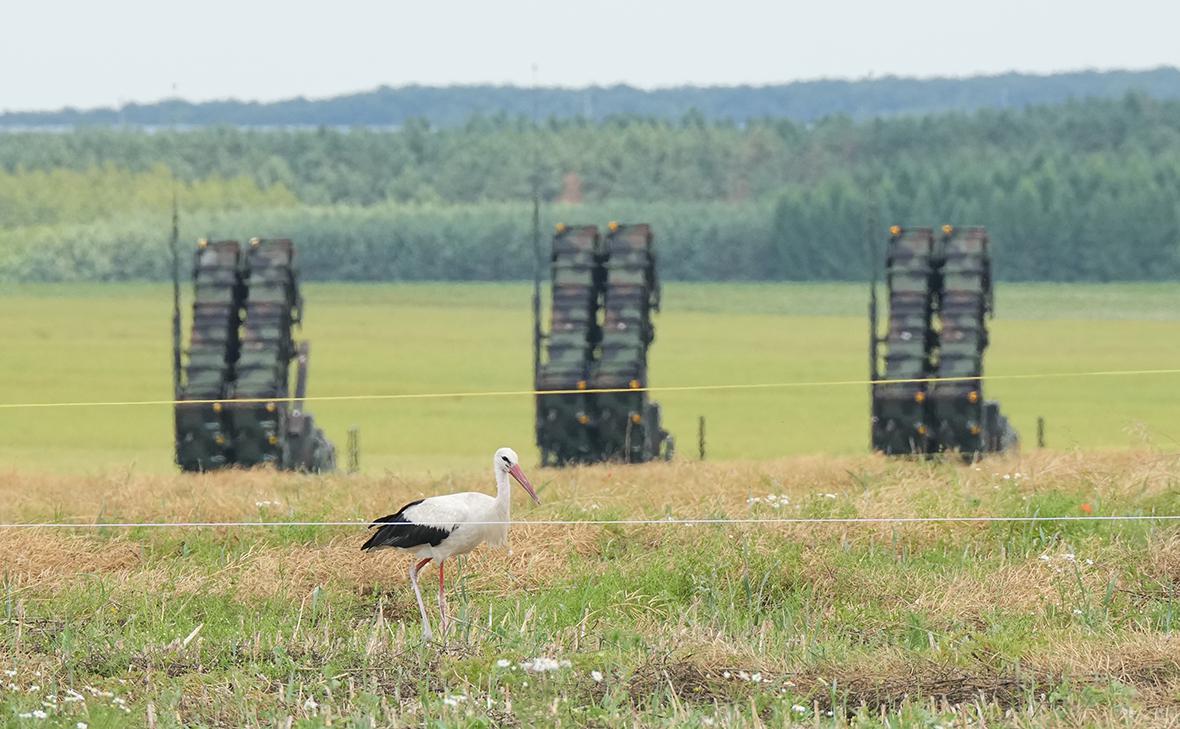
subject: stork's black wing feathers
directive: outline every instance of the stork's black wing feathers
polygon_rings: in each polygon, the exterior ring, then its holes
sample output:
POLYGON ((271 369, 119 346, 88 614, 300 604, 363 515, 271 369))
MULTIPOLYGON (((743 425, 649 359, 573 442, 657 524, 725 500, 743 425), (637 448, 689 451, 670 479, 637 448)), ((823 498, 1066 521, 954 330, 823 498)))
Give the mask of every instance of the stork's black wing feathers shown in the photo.
POLYGON ((405 517, 406 510, 422 502, 418 500, 405 505, 395 514, 377 519, 369 528, 380 527, 360 548, 366 550, 390 547, 408 549, 426 545, 437 546, 450 535, 450 530, 414 523, 405 517))
POLYGON ((408 509, 422 503, 425 499, 420 499, 406 504, 395 514, 379 518, 372 523, 369 528, 375 527, 389 523, 396 522, 405 522, 404 514, 408 509))

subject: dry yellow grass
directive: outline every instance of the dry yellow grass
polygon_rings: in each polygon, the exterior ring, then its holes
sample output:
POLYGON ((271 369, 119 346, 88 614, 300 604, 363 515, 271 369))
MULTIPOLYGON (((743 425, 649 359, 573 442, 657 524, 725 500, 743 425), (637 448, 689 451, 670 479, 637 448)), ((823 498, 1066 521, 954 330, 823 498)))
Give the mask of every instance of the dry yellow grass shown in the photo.
MULTIPOLYGON (((826 493, 835 494, 861 516, 908 516, 963 513, 964 498, 986 498, 999 487, 1027 493, 1056 488, 1083 490, 1097 500, 1127 495, 1148 496, 1175 488, 1180 454, 1122 450, 1105 452, 1039 451, 988 460, 979 465, 889 460, 879 456, 797 457, 768 461, 654 463, 640 466, 602 466, 534 471, 545 504, 538 508, 517 506, 516 519, 542 519, 572 512, 617 510, 619 516, 706 516, 716 511, 749 512, 748 497, 786 494, 792 501, 826 493)), ((329 520, 363 519, 383 514, 407 501, 429 495, 467 490, 494 491, 490 473, 464 471, 435 478, 392 474, 309 476, 258 470, 170 476, 114 472, 96 476, 11 472, 0 480, 0 520, 13 521, 35 518, 82 522, 125 520, 187 521, 280 520, 291 514, 314 514, 329 520)))
MULTIPOLYGON (((972 466, 886 460, 878 457, 792 458, 769 462, 652 464, 639 467, 606 466, 537 472, 535 480, 543 485, 544 506, 516 509, 516 520, 727 516, 762 518, 801 516, 797 509, 770 509, 748 503, 752 497, 783 494, 794 504, 840 505, 834 515, 877 516, 987 515, 969 500, 991 498, 1001 485, 1012 493, 1025 495, 1065 487, 1098 503, 1132 489, 1142 497, 1176 490, 1175 456, 1152 452, 1096 454, 1039 452, 972 466)), ((440 492, 485 489, 488 478, 470 472, 440 479, 403 479, 391 476, 300 476, 261 471, 168 476, 124 474, 94 478, 57 474, 16 474, 0 483, 0 521, 13 522, 44 520, 72 523, 125 521, 364 520, 390 511, 408 500, 440 492)), ((214 583, 234 582, 246 592, 275 593, 281 584, 296 590, 333 580, 358 586, 401 578, 397 558, 354 559, 363 531, 331 528, 308 544, 251 547, 223 569, 214 583)), ((21 580, 55 580, 98 572, 127 572, 142 564, 142 547, 123 533, 98 535, 92 531, 0 530, 0 552, 8 555, 5 571, 21 580)), ((958 574, 950 578, 942 591, 916 595, 914 584, 879 582, 877 591, 947 616, 962 616, 1004 597, 1032 609, 1053 592, 1044 579, 1047 566, 1036 561, 1007 564, 985 576, 958 574)), ((513 528, 513 550, 477 552, 472 558, 479 574, 515 574, 515 587, 526 588, 547 574, 561 574, 571 555, 596 555, 601 547, 599 526, 519 525, 513 528)), ((804 545, 828 545, 889 536, 911 549, 943 539, 951 532, 976 533, 987 527, 973 524, 895 525, 785 524, 730 526, 754 550, 785 540, 804 545)), ((1166 585, 1180 584, 1180 561, 1177 536, 1153 542, 1139 557, 1142 568, 1166 585)), ((695 534, 689 527, 627 527, 630 543, 651 546, 671 541, 691 545, 695 534)), ((804 552, 801 578, 820 586, 833 580, 831 569, 820 552, 804 552)), ((214 529, 220 540, 250 540, 264 535, 257 530, 214 529)), ((1106 579, 1100 570, 1089 570, 1081 579, 1092 588, 1106 579)), ((474 589, 490 589, 483 577, 474 577, 474 589)))

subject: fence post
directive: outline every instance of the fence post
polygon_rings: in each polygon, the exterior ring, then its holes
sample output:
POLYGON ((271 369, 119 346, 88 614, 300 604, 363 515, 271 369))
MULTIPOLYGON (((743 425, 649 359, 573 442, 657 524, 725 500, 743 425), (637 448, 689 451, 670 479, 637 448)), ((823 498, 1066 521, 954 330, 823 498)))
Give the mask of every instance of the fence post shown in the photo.
POLYGON ((1037 448, 1045 448, 1045 420, 1043 416, 1038 416, 1037 421, 1037 448))
POLYGON ((359 427, 353 426, 348 429, 348 461, 347 472, 351 474, 359 473, 359 427))
POLYGON ((698 429, 698 438, 699 460, 704 461, 706 457, 705 416, 699 416, 698 429))

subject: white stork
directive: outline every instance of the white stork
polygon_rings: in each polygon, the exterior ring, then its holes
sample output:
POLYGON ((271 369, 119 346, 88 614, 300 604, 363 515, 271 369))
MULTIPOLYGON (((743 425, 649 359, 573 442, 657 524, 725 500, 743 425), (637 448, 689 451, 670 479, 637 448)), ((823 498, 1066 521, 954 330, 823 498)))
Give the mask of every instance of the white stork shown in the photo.
POLYGON ((444 561, 449 557, 468 553, 485 541, 494 547, 507 544, 511 492, 510 475, 516 480, 536 503, 540 501, 532 485, 519 466, 519 456, 510 448, 500 448, 495 452, 493 469, 497 485, 496 497, 475 491, 432 497, 405 504, 396 514, 379 518, 369 528, 380 527, 362 546, 362 550, 397 548, 414 554, 419 559, 410 565, 409 575, 421 614, 424 637, 429 640, 432 634, 418 582, 418 571, 433 560, 437 563, 439 574, 439 605, 442 634, 446 633, 448 622, 446 607, 444 579, 444 561))

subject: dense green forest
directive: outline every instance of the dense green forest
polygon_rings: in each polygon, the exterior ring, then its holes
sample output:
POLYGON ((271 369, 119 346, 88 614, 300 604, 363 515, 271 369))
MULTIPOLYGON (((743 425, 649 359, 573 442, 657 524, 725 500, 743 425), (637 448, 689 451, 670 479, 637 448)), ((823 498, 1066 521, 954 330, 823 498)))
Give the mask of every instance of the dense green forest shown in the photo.
POLYGON ((1071 99, 1116 98, 1133 91, 1161 99, 1180 99, 1180 70, 1165 67, 1147 71, 1088 71, 1047 75, 1009 74, 963 78, 922 79, 890 77, 860 80, 817 80, 765 86, 684 87, 644 90, 627 86, 533 89, 507 86, 383 87, 373 91, 318 100, 299 98, 269 103, 226 101, 195 103, 177 100, 93 110, 66 109, 49 112, 13 112, 0 114, 0 127, 96 125, 132 125, 163 127, 177 124, 202 125, 386 127, 402 125, 414 119, 426 119, 436 126, 462 125, 474 116, 506 116, 578 118, 600 121, 622 115, 677 121, 691 110, 710 120, 745 121, 762 118, 784 118, 808 122, 837 114, 859 119, 906 114, 912 115, 993 108, 1013 108, 1060 103, 1071 99))
POLYGON ((182 237, 291 236, 298 241, 305 272, 311 278, 348 280, 525 278, 531 269, 530 192, 534 178, 541 192, 546 227, 555 222, 649 221, 655 226, 664 276, 676 279, 852 280, 867 275, 865 229, 871 214, 881 243, 888 224, 984 224, 991 231, 998 275, 1009 280, 1129 280, 1173 278, 1180 274, 1180 103, 1138 95, 1031 108, 856 121, 839 115, 808 124, 780 119, 731 124, 691 114, 675 121, 620 116, 603 122, 551 119, 536 129, 526 120, 501 116, 438 129, 418 120, 398 130, 247 130, 225 127, 177 132, 96 129, 62 133, 0 133, 0 276, 8 280, 163 278, 172 183, 175 178, 182 210, 182 237))

